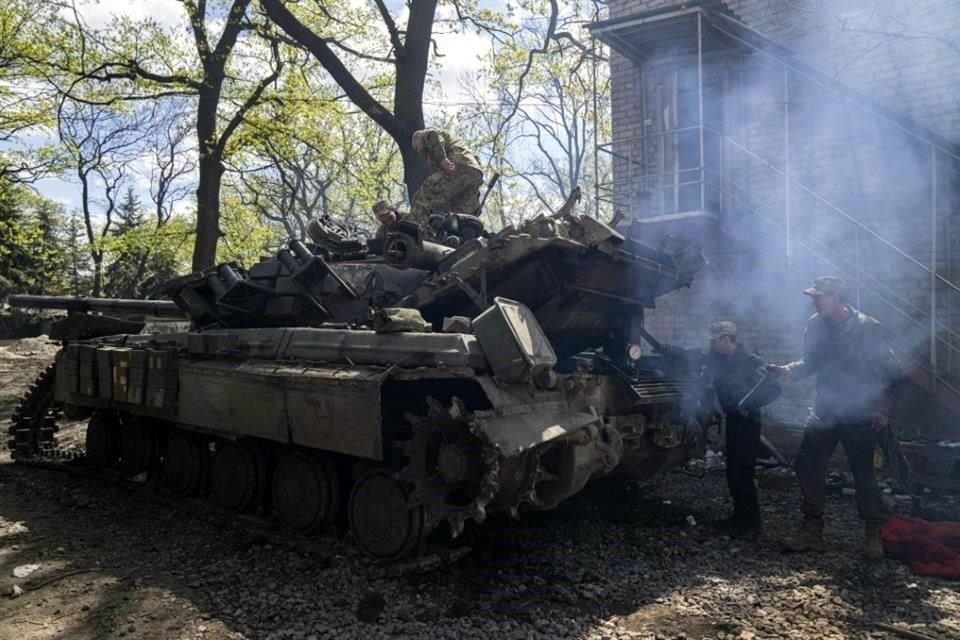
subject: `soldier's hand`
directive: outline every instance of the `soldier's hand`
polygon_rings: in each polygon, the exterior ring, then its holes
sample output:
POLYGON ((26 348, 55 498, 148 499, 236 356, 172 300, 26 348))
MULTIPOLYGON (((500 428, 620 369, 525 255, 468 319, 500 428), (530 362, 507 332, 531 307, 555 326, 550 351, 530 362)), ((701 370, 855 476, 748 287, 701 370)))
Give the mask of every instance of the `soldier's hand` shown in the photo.
POLYGON ((789 366, 783 365, 768 364, 763 368, 766 375, 775 380, 784 378, 789 375, 791 369, 789 366))
POLYGON ((456 164, 447 158, 444 158, 441 162, 441 168, 448 173, 454 173, 456 170, 456 164))
POLYGON ((872 425, 875 431, 880 431, 889 426, 890 421, 888 416, 881 414, 874 414, 872 417, 872 425))

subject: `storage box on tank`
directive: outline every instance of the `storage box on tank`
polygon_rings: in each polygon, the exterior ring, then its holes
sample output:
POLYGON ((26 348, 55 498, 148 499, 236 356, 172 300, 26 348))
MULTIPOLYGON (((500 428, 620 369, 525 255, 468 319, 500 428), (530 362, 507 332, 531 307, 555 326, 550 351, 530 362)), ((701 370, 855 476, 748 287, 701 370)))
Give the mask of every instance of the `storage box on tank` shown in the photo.
POLYGON ((496 377, 506 382, 521 382, 555 366, 558 358, 531 310, 523 304, 504 298, 496 297, 492 306, 475 318, 473 322, 473 331, 496 377))

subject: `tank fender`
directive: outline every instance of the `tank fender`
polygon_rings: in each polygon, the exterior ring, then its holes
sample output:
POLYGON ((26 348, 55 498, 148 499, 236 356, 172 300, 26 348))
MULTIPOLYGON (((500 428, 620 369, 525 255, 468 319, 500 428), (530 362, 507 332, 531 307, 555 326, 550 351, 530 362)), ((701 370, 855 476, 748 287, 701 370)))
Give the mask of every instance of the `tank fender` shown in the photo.
POLYGON ((492 378, 482 377, 478 379, 493 408, 489 410, 476 412, 479 428, 503 455, 512 456, 547 442, 568 436, 586 427, 594 425, 598 428, 602 426, 602 419, 595 414, 572 410, 560 392, 535 392, 525 385, 498 385, 492 378))

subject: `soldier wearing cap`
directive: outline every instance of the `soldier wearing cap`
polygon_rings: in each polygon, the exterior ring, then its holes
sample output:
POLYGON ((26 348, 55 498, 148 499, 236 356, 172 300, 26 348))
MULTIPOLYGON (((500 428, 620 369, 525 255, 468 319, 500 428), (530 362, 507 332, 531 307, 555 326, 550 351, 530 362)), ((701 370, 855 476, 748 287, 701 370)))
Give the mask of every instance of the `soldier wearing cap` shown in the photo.
POLYGON ((402 218, 406 219, 406 216, 402 216, 396 207, 390 204, 385 200, 379 200, 372 206, 372 210, 380 225, 376 233, 376 238, 381 239, 385 237, 387 233, 397 225, 402 218))
POLYGON ((776 399, 780 392, 779 385, 763 375, 764 363, 760 357, 750 353, 737 342, 737 327, 733 322, 721 321, 710 325, 710 346, 702 361, 712 379, 718 402, 725 416, 726 477, 733 504, 733 515, 714 524, 734 537, 743 537, 757 534, 762 526, 757 490, 754 480, 756 463, 760 447, 761 425, 761 408, 776 399))
POLYGON ((798 533, 783 540, 784 550, 795 551, 821 550, 825 547, 822 535, 826 476, 829 460, 838 443, 842 444, 855 481, 858 512, 866 522, 864 552, 870 558, 882 557, 880 529, 888 514, 874 477, 873 459, 879 431, 888 426, 893 407, 892 385, 900 376, 900 366, 890 345, 888 333, 879 322, 849 305, 844 301, 845 284, 837 277, 819 277, 803 293, 812 298, 816 312, 808 321, 804 338, 803 359, 782 366, 770 365, 767 371, 774 376, 795 379, 816 374, 816 402, 807 423, 795 467, 802 494, 803 521, 798 533))
POLYGON ((412 137, 412 145, 415 151, 427 159, 433 172, 423 183, 412 199, 410 217, 426 230, 430 214, 433 210, 475 214, 480 207, 479 190, 484 181, 481 167, 473 152, 457 137, 443 130, 429 128, 416 131, 412 137))

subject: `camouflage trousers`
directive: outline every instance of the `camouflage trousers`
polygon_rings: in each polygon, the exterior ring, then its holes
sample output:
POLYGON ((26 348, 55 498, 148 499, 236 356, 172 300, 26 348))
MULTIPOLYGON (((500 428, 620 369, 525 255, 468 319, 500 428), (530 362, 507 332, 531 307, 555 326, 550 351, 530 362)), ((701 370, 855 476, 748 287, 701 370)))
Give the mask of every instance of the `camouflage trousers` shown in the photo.
POLYGON ((455 172, 451 174, 444 171, 436 171, 428 177, 414 195, 409 213, 406 219, 420 225, 422 229, 429 229, 429 217, 432 212, 452 212, 474 214, 480 205, 479 190, 483 183, 483 175, 481 171, 470 167, 458 165, 455 172))

